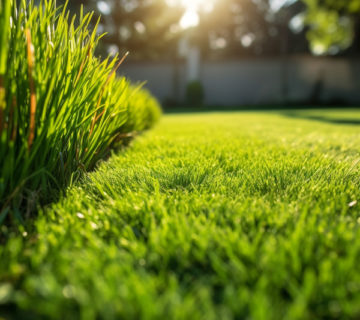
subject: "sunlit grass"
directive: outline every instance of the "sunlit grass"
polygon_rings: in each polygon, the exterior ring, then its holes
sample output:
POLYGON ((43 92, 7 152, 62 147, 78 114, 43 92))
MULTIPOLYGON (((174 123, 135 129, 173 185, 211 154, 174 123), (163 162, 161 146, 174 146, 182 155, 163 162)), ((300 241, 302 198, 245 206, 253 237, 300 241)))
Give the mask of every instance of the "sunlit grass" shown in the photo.
MULTIPOLYGON (((8 241, 0 250, 0 300, 4 314, 19 318, 98 319, 321 319, 358 319, 360 315, 360 208, 359 152, 360 144, 359 126, 335 124, 326 120, 305 119, 306 111, 290 115, 279 113, 220 113, 165 116, 159 126, 138 139, 125 152, 115 156, 69 191, 69 196, 42 212, 33 229, 20 229, 17 234, 7 233, 8 241)), ((336 117, 337 112, 316 111, 323 119, 336 117)), ((360 113, 353 111, 347 115, 360 120, 360 113)))

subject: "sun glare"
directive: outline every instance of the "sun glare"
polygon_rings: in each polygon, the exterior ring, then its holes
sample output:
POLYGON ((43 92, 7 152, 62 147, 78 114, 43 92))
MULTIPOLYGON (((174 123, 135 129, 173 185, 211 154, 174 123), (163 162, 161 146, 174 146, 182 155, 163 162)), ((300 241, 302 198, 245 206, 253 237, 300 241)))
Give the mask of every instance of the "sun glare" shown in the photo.
MULTIPOLYGON (((199 24, 199 12, 210 12, 213 10, 215 2, 220 0, 168 0, 169 3, 180 3, 186 10, 184 14, 181 19, 180 24, 181 28, 185 29, 195 27, 199 24)), ((273 11, 277 11, 284 6, 289 5, 295 2, 297 0, 270 0, 270 6, 273 11)), ((245 40, 245 42, 248 43, 248 39, 245 40)))
POLYGON ((199 16, 198 11, 208 12, 212 11, 214 4, 215 0, 179 0, 182 6, 185 7, 186 11, 182 17, 180 22, 180 26, 184 29, 185 29, 197 26, 199 23, 199 16))
POLYGON ((181 0, 181 4, 186 8, 189 9, 193 9, 197 10, 202 7, 206 7, 213 3, 215 1, 209 0, 181 0))
POLYGON ((182 17, 180 21, 180 26, 184 29, 185 29, 197 26, 199 23, 199 17, 198 13, 194 10, 187 10, 182 17))

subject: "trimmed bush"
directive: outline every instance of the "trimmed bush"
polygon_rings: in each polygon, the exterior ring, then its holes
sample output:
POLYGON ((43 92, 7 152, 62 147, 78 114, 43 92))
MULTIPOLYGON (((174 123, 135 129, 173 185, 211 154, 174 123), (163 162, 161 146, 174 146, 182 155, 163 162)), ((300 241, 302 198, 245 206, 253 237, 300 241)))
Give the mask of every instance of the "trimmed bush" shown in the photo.
POLYGON ((197 81, 192 81, 187 85, 186 94, 186 99, 188 104, 193 105, 202 105, 204 100, 204 90, 202 85, 201 82, 197 81))
POLYGON ((66 8, 58 9, 53 0, 42 0, 38 6, 23 0, 19 6, 14 0, 0 0, 0 171, 0 223, 10 211, 21 220, 24 216, 24 212, 30 212, 35 198, 44 201, 50 201, 54 190, 58 190, 79 176, 81 172, 94 168, 99 159, 104 158, 115 145, 122 142, 127 133, 147 129, 157 120, 161 112, 158 103, 147 91, 132 85, 125 78, 116 78, 116 72, 125 57, 107 58, 103 61, 94 56, 94 51, 101 36, 97 36, 96 27, 91 33, 88 28, 93 15, 80 12, 79 18, 71 17, 66 8))

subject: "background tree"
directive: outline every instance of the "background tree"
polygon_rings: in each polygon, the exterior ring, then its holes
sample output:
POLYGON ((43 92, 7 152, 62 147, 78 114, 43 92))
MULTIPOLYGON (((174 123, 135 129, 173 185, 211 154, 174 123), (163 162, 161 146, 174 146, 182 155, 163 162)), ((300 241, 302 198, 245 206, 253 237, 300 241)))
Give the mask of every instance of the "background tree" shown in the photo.
POLYGON ((101 50, 104 55, 110 53, 130 51, 132 59, 173 59, 176 55, 179 40, 184 34, 191 35, 192 39, 201 47, 202 53, 205 57, 224 57, 252 55, 279 55, 311 52, 318 55, 327 54, 358 54, 360 49, 360 30, 359 26, 360 0, 287 0, 282 1, 274 0, 207 0, 198 8, 199 24, 192 28, 185 30, 181 28, 180 23, 186 9, 181 4, 181 0, 82 0, 69 2, 72 9, 78 10, 81 2, 85 5, 85 11, 95 11, 95 17, 101 16, 99 32, 107 32, 107 36, 103 40, 101 50))
POLYGON ((88 0, 70 1, 70 9, 78 12, 82 3, 87 11, 95 11, 95 19, 101 17, 99 28, 100 33, 106 32, 108 34, 103 38, 101 50, 104 54, 108 53, 123 52, 130 51, 133 59, 139 58, 154 59, 172 57, 177 49, 177 43, 180 35, 178 25, 179 21, 185 10, 179 6, 171 8, 166 4, 166 0, 108 0, 104 1, 88 0))
POLYGON ((304 5, 300 2, 280 8, 274 8, 269 0, 223 0, 214 2, 214 8, 211 12, 205 13, 201 12, 200 24, 196 33, 198 35, 196 40, 202 42, 202 48, 207 54, 216 55, 238 56, 241 55, 275 55, 282 54, 284 51, 294 53, 299 52, 303 52, 307 50, 304 34, 299 33, 295 34, 290 31, 289 24, 293 16, 304 10, 304 5))
POLYGON ((307 5, 306 15, 304 15, 304 22, 308 27, 307 37, 310 43, 311 51, 316 54, 337 54, 353 46, 352 52, 357 52, 356 48, 358 47, 360 34, 360 0, 301 0, 307 5))

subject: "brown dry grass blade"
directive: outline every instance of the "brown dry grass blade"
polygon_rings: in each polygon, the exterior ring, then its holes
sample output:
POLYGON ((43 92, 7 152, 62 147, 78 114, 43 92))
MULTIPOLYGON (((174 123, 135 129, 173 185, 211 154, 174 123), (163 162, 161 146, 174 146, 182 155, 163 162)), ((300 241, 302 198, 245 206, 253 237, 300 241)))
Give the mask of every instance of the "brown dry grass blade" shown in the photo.
POLYGON ((30 122, 29 126, 28 145, 28 151, 30 151, 32 146, 35 135, 35 126, 36 104, 36 98, 35 83, 32 74, 34 66, 34 55, 33 48, 31 40, 31 33, 29 29, 26 29, 27 48, 28 68, 28 72, 30 91, 30 122))

